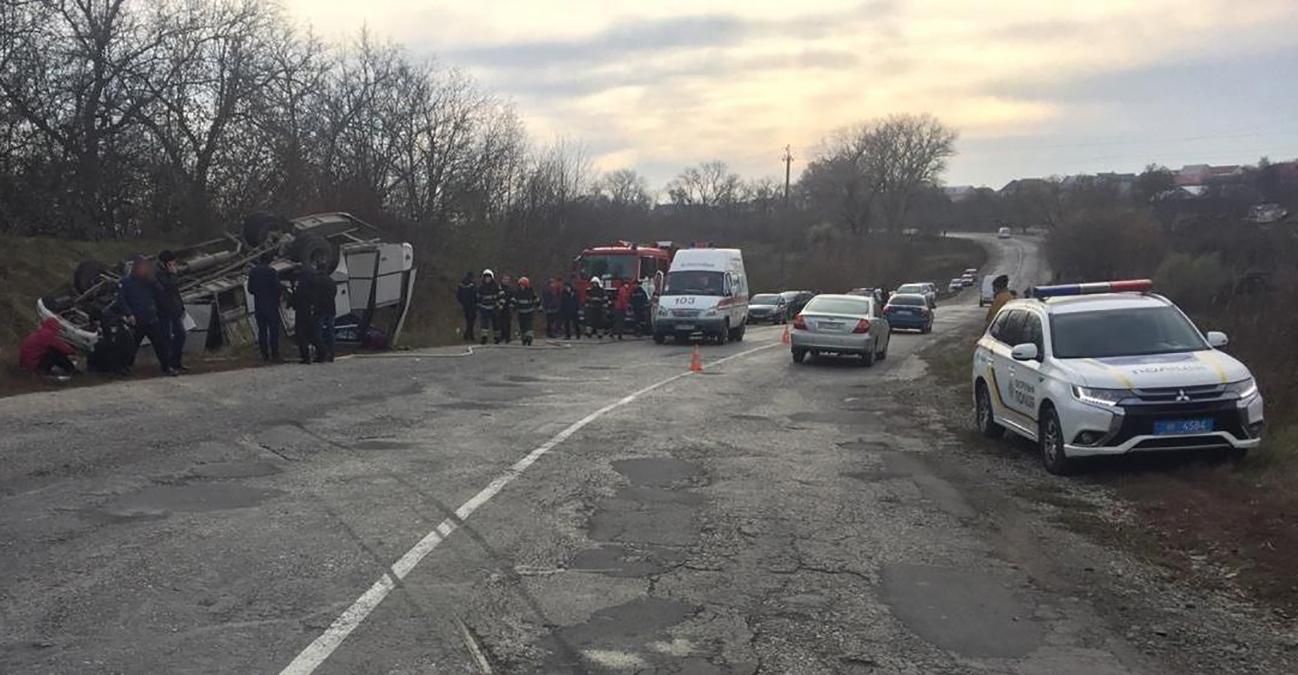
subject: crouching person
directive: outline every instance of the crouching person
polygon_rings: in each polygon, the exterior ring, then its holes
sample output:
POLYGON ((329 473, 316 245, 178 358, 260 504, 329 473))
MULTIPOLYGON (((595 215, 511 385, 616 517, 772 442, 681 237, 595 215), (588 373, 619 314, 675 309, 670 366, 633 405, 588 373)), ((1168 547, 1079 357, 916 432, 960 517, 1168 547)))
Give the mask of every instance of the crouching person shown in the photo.
POLYGON ((51 317, 44 320, 37 329, 30 334, 21 342, 19 352, 19 364, 22 369, 45 376, 71 376, 80 372, 71 359, 77 350, 61 338, 62 327, 59 320, 51 317))

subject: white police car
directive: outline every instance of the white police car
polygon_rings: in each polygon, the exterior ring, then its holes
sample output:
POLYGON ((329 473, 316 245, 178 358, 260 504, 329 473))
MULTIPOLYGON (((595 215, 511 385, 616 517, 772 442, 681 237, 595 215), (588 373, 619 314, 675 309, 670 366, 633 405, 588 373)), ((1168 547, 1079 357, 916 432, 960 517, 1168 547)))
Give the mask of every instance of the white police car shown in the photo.
POLYGON ((1138 280, 1036 287, 1032 299, 1010 301, 998 313, 976 346, 972 371, 976 423, 985 437, 998 437, 1007 429, 1038 443, 1046 470, 1058 474, 1067 473, 1074 458, 1142 451, 1227 448, 1239 455, 1258 445, 1263 427, 1263 400, 1247 367, 1216 348, 1226 345, 1227 336, 1213 331, 1203 335, 1170 300, 1151 293, 1151 281, 1138 280))

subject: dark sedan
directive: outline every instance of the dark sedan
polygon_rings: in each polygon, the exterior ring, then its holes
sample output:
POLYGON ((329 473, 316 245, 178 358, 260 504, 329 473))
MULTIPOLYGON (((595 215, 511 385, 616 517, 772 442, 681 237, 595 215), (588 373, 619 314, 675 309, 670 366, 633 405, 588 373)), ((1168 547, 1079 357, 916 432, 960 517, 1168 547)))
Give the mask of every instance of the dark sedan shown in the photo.
POLYGON ((788 307, 788 315, 791 317, 802 311, 802 310, 811 299, 815 297, 816 293, 805 290, 799 291, 785 291, 780 294, 785 300, 788 307))
POLYGON ((788 304, 782 294, 764 293, 752 296, 749 300, 748 317, 748 323, 760 323, 767 322, 775 324, 786 323, 790 315, 788 304))
POLYGON ((911 294, 897 293, 892 295, 883 310, 883 314, 887 317, 890 324, 894 329, 912 329, 927 333, 931 332, 933 323, 933 312, 926 297, 920 294, 911 294))

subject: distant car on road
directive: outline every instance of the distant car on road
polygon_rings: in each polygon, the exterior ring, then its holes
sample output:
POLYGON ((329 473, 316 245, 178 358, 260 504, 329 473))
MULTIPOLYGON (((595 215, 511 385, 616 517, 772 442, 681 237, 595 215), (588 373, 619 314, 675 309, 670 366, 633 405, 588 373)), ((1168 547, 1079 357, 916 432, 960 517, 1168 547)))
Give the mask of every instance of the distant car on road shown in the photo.
POLYGON ((932 329, 934 314, 933 310, 925 296, 913 293, 902 293, 899 287, 898 292, 893 294, 883 309, 883 315, 888 319, 891 329, 909 329, 918 330, 923 333, 929 333, 932 329))
POLYGON ((993 286, 996 275, 992 274, 987 274, 981 279, 979 298, 979 305, 980 307, 992 304, 994 300, 995 292, 993 286))
POLYGON ((790 315, 787 302, 782 294, 772 293, 765 293, 752 296, 749 301, 748 323, 760 323, 769 322, 775 324, 781 324, 786 323, 790 315))
POLYGON ((791 317, 801 311, 812 298, 816 295, 814 292, 805 290, 795 291, 785 291, 780 294, 785 300, 788 307, 789 316, 791 317))
POLYGON ((867 297, 874 299, 877 307, 881 307, 884 303, 883 289, 879 288, 862 287, 853 289, 847 292, 848 295, 867 297))
POLYGON ((1152 293, 1148 279, 1036 287, 1033 298, 1008 302, 998 313, 977 345, 971 370, 976 424, 985 437, 998 437, 1007 429, 1038 444, 1042 463, 1051 474, 1067 473, 1076 458, 1137 452, 1225 448, 1239 456, 1259 445, 1264 423, 1263 399, 1248 368, 1219 349, 1227 344, 1226 334, 1200 331, 1170 300, 1152 293))
POLYGON ((928 282, 910 283, 899 285, 893 294, 915 294, 922 295, 925 299, 929 308, 935 308, 937 291, 935 285, 928 282))
POLYGON ((951 280, 948 285, 948 292, 953 294, 958 293, 964 288, 964 283, 962 278, 958 277, 951 280))
POLYGON ((1012 234, 1010 227, 999 227, 997 234, 998 238, 1002 239, 1006 239, 1011 238, 1012 234))
POLYGON ((814 357, 827 353, 860 357, 862 365, 867 367, 886 357, 891 335, 891 327, 886 317, 879 313, 879 306, 873 298, 854 295, 817 295, 794 319, 791 335, 791 352, 794 363, 802 363, 808 354, 814 357))
POLYGON ((976 273, 970 272, 965 272, 960 278, 961 284, 963 288, 972 287, 976 281, 976 273))

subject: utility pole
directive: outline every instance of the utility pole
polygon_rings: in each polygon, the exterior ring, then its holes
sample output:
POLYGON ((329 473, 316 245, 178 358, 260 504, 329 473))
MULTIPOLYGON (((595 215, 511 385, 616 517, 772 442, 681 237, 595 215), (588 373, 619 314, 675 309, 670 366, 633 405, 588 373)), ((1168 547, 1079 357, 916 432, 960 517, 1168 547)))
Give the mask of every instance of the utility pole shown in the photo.
POLYGON ((791 154, 791 145, 786 145, 784 156, 782 158, 785 164, 786 172, 784 191, 784 208, 787 215, 789 209, 790 191, 791 165, 793 158, 791 154))

